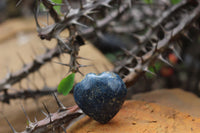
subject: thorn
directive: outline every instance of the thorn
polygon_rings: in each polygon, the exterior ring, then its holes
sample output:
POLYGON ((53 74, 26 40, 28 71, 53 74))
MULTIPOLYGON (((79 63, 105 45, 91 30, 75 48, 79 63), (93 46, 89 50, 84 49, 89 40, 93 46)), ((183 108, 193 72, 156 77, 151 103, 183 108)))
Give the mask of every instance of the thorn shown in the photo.
POLYGON ((65 126, 61 126, 61 127, 65 133, 67 133, 66 130, 67 129, 63 127, 65 126))
POLYGON ((136 39, 137 39, 138 42, 141 43, 143 42, 144 38, 143 36, 140 36, 136 34, 131 35, 136 39))
POLYGON ((85 17, 92 21, 95 21, 93 18, 88 15, 84 15, 85 17))
POLYGON ((47 115, 42 109, 41 112, 47 117, 48 117, 48 113, 47 115))
POLYGON ((57 96, 55 92, 54 91, 53 95, 60 110, 60 111, 65 110, 66 110, 66 108, 60 101, 57 96))
POLYGON ((38 121, 36 117, 34 117, 35 123, 39 122, 38 121))
POLYGON ((111 1, 108 0, 106 1, 101 3, 101 5, 106 6, 104 7, 112 8, 111 4, 110 6, 109 3, 111 1))
POLYGON ((159 59, 170 66, 173 67, 173 65, 163 58, 162 55, 159 55, 158 58, 159 59))
POLYGON ((130 51, 129 51, 125 48, 124 47, 120 47, 120 48, 125 54, 129 56, 132 55, 130 51))
MULTIPOLYGON (((58 39, 58 44, 61 46, 62 43, 67 49, 68 50, 70 51, 72 49, 58 36, 56 36, 57 41, 58 39)), ((63 50, 59 49, 60 51, 61 54, 63 52, 61 51, 63 50)), ((61 47, 57 47, 59 48, 61 47)))
POLYGON ((85 75, 79 70, 76 71, 79 73, 83 76, 85 75))
POLYGON ((150 71, 148 68, 149 67, 146 67, 142 70, 149 73, 155 76, 157 75, 155 73, 150 71))
POLYGON ((50 119, 50 124, 52 122, 51 115, 47 107, 44 103, 42 103, 44 107, 47 112, 50 119))
POLYGON ((13 133, 17 133, 13 126, 11 124, 8 120, 3 113, 2 114, 4 118, 7 122, 13 132, 13 133))
MULTIPOLYGON (((58 50, 61 56, 62 52, 61 45, 58 44, 58 50)), ((58 58, 60 58, 59 56, 58 58)))
POLYGON ((198 24, 197 23, 193 23, 193 27, 197 30, 199 30, 198 24))
POLYGON ((147 51, 145 47, 142 47, 141 50, 146 53, 147 51))
POLYGON ((26 118, 28 121, 29 125, 27 126, 31 125, 29 124, 33 122, 30 121, 30 119, 27 114, 24 108, 20 102, 20 105, 24 113, 26 118))
POLYGON ((87 11, 86 15, 87 14, 95 14, 101 12, 99 11, 95 10, 97 11, 93 10, 91 11, 87 11))
POLYGON ((104 3, 101 4, 104 6, 110 8, 112 8, 112 6, 108 4, 104 3))
POLYGON ((159 24, 160 27, 164 33, 168 33, 167 32, 161 24, 159 24))
POLYGON ((88 26, 78 22, 75 20, 74 21, 73 19, 72 24, 78 25, 83 27, 88 28, 88 26))
POLYGON ((124 66, 124 68, 128 70, 130 72, 134 69, 127 66, 124 66))
POLYGON ((190 36, 185 32, 181 34, 183 35, 183 36, 187 38, 190 42, 194 42, 193 41, 191 38, 192 37, 188 37, 190 36))
POLYGON ((79 69, 80 67, 84 67, 95 66, 93 65, 78 65, 79 69))
POLYGON ((53 61, 51 62, 55 63, 65 66, 71 66, 68 64, 61 63, 53 61))
POLYGON ((177 57, 183 62, 183 60, 179 53, 178 52, 175 48, 174 45, 170 45, 170 47, 177 57))
POLYGON ((182 47, 182 43, 181 40, 177 40, 176 43, 177 41, 177 46, 182 47))
POLYGON ((20 4, 21 4, 22 0, 19 0, 16 5, 17 8, 20 4))
POLYGON ((23 103, 26 108, 27 105, 27 101, 25 100, 23 100, 23 103))
POLYGON ((12 74, 12 73, 8 66, 6 67, 7 71, 6 78, 7 79, 11 78, 12 74))
POLYGON ((86 58, 78 56, 75 58, 80 59, 92 61, 91 59, 86 58))

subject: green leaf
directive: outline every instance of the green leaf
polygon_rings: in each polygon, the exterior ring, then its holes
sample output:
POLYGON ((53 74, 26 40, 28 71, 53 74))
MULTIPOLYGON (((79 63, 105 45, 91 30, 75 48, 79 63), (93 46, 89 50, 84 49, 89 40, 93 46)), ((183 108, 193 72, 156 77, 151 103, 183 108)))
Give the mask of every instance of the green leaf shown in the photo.
POLYGON ((28 127, 30 124, 28 120, 26 122, 28 127))
POLYGON ((40 4, 40 10, 44 11, 45 10, 45 6, 41 3, 40 4))
POLYGON ((71 73, 73 74, 68 75, 66 78, 62 79, 58 86, 57 90, 58 92, 63 94, 64 96, 68 94, 71 90, 73 87, 75 77, 75 73, 71 73))
POLYGON ((153 2, 153 0, 142 0, 147 4, 152 4, 153 2))
POLYGON ((160 64, 162 63, 158 62, 156 64, 155 62, 155 67, 156 71, 159 71, 160 70, 162 65, 160 64))
POLYGON ((174 6, 174 4, 177 4, 182 1, 180 0, 171 0, 171 2, 174 6))
MULTIPOLYGON (((162 63, 156 62, 153 68, 151 65, 149 68, 150 71, 154 73, 155 73, 155 70, 157 71, 159 71, 161 68, 161 64, 162 63), (154 67, 156 68, 154 69, 154 67)), ((150 73, 146 73, 146 76, 149 78, 153 78, 154 76, 150 73)))
MULTIPOLYGON (((58 14, 61 14, 61 6, 54 6, 53 8, 55 9, 58 14)), ((61 4, 62 2, 62 0, 50 0, 53 2, 57 4, 61 4)))
MULTIPOLYGON (((60 16, 61 14, 61 6, 53 6, 53 7, 60 16)), ((51 0, 52 2, 58 4, 62 4, 62 0, 51 0)), ((44 11, 45 10, 45 6, 41 3, 40 4, 40 9, 44 11)))

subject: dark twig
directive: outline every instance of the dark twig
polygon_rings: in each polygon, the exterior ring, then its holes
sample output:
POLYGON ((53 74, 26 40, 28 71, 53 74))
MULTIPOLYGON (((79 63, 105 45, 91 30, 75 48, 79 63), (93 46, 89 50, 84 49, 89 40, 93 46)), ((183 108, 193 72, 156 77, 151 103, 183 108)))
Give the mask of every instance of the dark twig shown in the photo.
POLYGON ((14 93, 4 93, 3 91, 1 95, 0 93, 0 101, 4 103, 8 103, 9 104, 11 99, 25 99, 32 98, 36 99, 35 98, 44 96, 49 95, 57 91, 57 90, 56 86, 55 88, 46 87, 40 90, 21 90, 14 93))

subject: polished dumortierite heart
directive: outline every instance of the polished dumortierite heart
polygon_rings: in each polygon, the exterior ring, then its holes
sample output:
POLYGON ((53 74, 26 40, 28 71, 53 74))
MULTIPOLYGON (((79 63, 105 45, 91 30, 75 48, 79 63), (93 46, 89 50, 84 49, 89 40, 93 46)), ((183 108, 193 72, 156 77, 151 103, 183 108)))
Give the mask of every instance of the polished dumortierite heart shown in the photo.
POLYGON ((86 114, 95 120, 103 124, 107 123, 110 120, 115 116, 120 109, 125 99, 127 91, 126 87, 120 76, 112 72, 104 72, 98 75, 91 73, 87 74, 83 80, 77 84, 76 85, 74 89, 74 95, 75 101, 78 105, 83 111, 86 114))

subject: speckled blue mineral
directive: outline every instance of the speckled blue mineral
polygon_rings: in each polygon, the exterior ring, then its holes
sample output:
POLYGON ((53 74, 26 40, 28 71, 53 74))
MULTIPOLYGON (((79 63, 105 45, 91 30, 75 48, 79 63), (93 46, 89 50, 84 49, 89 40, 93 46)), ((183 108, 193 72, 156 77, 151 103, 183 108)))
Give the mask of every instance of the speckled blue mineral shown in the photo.
POLYGON ((75 100, 78 105, 83 111, 86 114, 95 120, 103 124, 107 123, 110 120, 115 116, 120 109, 125 99, 127 91, 126 87, 124 83, 121 78, 117 74, 110 72, 104 72, 98 75, 91 73, 87 74, 83 80, 77 84, 76 85, 74 89, 74 96, 75 100))

